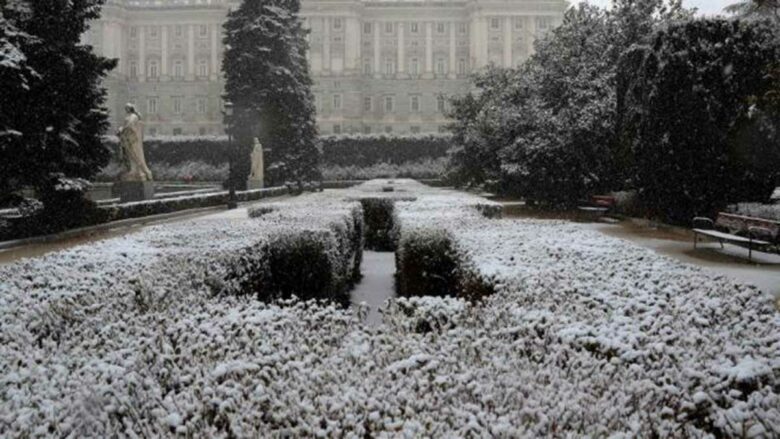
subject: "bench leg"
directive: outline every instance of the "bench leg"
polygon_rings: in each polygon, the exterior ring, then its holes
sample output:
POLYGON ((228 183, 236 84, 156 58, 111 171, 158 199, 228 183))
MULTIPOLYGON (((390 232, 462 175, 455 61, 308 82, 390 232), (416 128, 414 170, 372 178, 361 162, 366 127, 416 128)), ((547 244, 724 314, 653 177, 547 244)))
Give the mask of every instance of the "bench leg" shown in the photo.
POLYGON ((694 235, 693 244, 695 250, 697 247, 697 234, 698 233, 694 232, 694 235))
POLYGON ((719 242, 722 249, 724 248, 723 240, 720 240, 719 242))
POLYGON ((752 241, 749 241, 749 261, 752 261, 752 241))

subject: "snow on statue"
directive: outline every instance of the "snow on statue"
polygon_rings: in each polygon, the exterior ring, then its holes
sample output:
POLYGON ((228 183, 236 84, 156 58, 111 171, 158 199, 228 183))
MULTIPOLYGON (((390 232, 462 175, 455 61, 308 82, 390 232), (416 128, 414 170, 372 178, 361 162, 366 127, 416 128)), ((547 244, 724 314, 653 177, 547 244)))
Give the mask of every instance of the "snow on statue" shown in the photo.
POLYGON ((133 104, 128 103, 125 107, 127 114, 124 124, 119 130, 118 134, 120 141, 120 158, 124 171, 120 176, 120 181, 152 181, 152 174, 146 164, 144 155, 142 138, 143 128, 139 115, 133 104))

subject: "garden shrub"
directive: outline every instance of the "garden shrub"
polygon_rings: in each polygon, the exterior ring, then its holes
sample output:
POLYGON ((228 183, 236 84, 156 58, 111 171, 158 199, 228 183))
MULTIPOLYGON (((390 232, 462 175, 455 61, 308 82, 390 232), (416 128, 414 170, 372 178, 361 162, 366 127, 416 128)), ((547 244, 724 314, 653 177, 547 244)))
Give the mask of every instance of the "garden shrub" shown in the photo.
POLYGON ((436 159, 445 157, 451 142, 451 136, 447 134, 408 135, 404 136, 381 134, 371 135, 340 135, 324 136, 320 137, 323 153, 323 164, 328 165, 368 167, 382 163, 390 165, 398 165, 409 162, 417 162, 427 159, 436 159))
POLYGON ((396 283, 397 293, 402 296, 417 296, 421 295, 444 296, 456 296, 459 289, 457 277, 458 257, 452 238, 446 231, 439 229, 417 229, 403 232, 396 253, 396 264, 397 276, 396 283))
POLYGON ((360 201, 363 207, 365 225, 366 227, 366 248, 378 251, 390 251, 395 250, 398 238, 398 228, 393 199, 375 197, 377 198, 361 198, 360 201))
POLYGON ((447 175, 447 157, 438 158, 424 158, 419 160, 402 162, 398 164, 383 162, 365 165, 350 165, 326 164, 322 166, 323 179, 327 181, 340 180, 368 180, 380 178, 401 178, 424 179, 442 179, 447 175))

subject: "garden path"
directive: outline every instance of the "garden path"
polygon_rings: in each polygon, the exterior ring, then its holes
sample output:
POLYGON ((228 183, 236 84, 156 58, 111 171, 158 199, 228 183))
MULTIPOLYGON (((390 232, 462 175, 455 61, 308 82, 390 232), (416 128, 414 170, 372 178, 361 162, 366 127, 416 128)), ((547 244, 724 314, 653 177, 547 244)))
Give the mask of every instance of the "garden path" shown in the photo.
POLYGON ((366 323, 373 326, 379 325, 382 321, 382 316, 379 310, 386 300, 394 296, 395 292, 394 284, 395 262, 395 254, 391 252, 364 251, 361 268, 363 276, 361 280, 350 293, 352 304, 358 304, 364 301, 369 307, 366 323))

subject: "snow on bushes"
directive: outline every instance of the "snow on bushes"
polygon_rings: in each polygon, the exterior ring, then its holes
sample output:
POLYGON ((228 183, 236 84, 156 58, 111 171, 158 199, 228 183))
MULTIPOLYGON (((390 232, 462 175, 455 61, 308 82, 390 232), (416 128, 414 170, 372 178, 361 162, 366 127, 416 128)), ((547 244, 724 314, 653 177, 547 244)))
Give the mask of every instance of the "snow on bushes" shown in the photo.
POLYGON ((738 204, 730 206, 728 210, 733 213, 736 213, 742 215, 756 217, 776 221, 780 221, 780 204, 743 203, 738 203, 738 204))
POLYGON ((266 245, 272 235, 307 225, 312 230, 332 230, 330 224, 347 224, 359 203, 344 201, 381 192, 384 180, 345 191, 328 191, 273 204, 254 219, 239 210, 162 226, 0 268, 0 436, 274 437, 390 436, 467 437, 605 436, 640 437, 777 437, 779 428, 780 320, 769 294, 565 221, 486 219, 476 206, 484 201, 476 197, 399 180, 390 196, 413 196, 417 201, 395 201, 401 236, 430 226, 445 230, 471 270, 496 290, 478 302, 454 297, 402 297, 389 302, 382 327, 368 327, 359 321, 362 311, 319 302, 264 303, 249 295, 222 294, 228 266, 249 247, 266 245))

